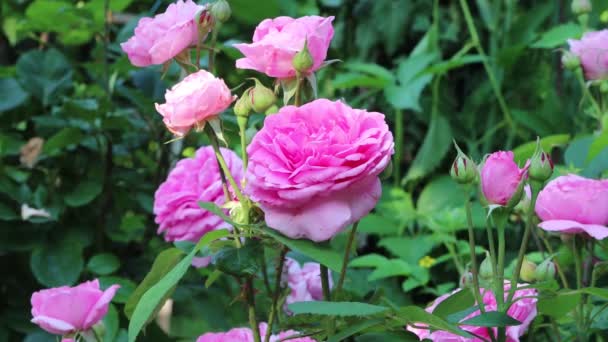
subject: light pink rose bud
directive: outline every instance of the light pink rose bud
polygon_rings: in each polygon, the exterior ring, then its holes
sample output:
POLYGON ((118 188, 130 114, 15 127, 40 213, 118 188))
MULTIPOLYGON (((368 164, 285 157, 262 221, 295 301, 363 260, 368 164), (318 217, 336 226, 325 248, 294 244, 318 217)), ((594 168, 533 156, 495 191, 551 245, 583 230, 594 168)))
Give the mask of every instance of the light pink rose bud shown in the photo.
POLYGON ((33 322, 49 333, 60 335, 64 335, 78 331, 86 331, 102 320, 107 313, 109 304, 120 286, 114 284, 104 291, 100 290, 98 280, 94 280, 86 282, 74 287, 62 287, 47 289, 33 293, 31 299, 33 322))
POLYGON ((492 205, 498 205, 505 206, 519 194, 521 197, 521 184, 526 175, 526 168, 520 169, 514 160, 514 154, 510 151, 498 151, 488 156, 483 164, 481 171, 481 185, 483 194, 487 202, 492 205))
MULTIPOLYGON (((287 305, 295 302, 312 301, 318 301, 323 300, 322 288, 320 274, 320 264, 312 262, 306 263, 301 267, 299 263, 295 260, 290 258, 286 258, 285 264, 287 279, 287 285, 290 290, 290 292, 286 299, 286 304, 285 308, 287 312, 287 305)), ((330 289, 332 286, 332 280, 330 276, 330 289)))
POLYGON ((279 17, 262 21, 256 28, 252 44, 235 44, 234 46, 246 56, 236 61, 236 67, 242 69, 251 69, 264 73, 270 77, 279 78, 290 78, 296 76, 296 70, 292 63, 294 56, 303 49, 306 41, 308 49, 313 61, 312 66, 306 71, 313 72, 320 68, 326 58, 328 49, 334 34, 334 30, 332 26, 333 17, 306 16, 301 18, 279 17))
POLYGON ((608 29, 604 29, 604 30, 592 32, 588 32, 584 34, 581 40, 576 40, 572 39, 568 40, 571 52, 575 55, 579 57, 585 76, 589 80, 595 80, 606 79, 608 75, 608 29))
POLYGON ((147 17, 140 19, 132 37, 128 41, 121 44, 122 49, 128 54, 129 59, 133 65, 142 67, 154 64, 162 64, 170 60, 192 45, 196 45, 198 38, 198 24, 195 19, 198 12, 205 7, 198 5, 191 0, 179 1, 170 5, 164 13, 156 15, 154 18, 147 17))
POLYGON ((542 221, 539 225, 543 230, 570 234, 585 233, 596 239, 603 239, 608 237, 608 181, 590 179, 574 175, 560 176, 553 180, 539 193, 535 208, 538 216, 542 221))
POLYGON ((232 102, 236 99, 236 96, 232 96, 230 90, 226 85, 222 79, 217 78, 205 70, 201 70, 188 76, 165 93, 166 104, 155 104, 157 110, 163 117, 163 121, 168 129, 177 136, 183 136, 193 127, 199 129, 203 128, 206 121, 218 115, 228 108, 232 102))
MULTIPOLYGON (((158 234, 164 234, 165 241, 185 241, 198 242, 200 238, 210 231, 230 227, 221 217, 199 207, 198 202, 213 202, 220 206, 225 203, 225 196, 223 192, 222 183, 217 162, 212 146, 200 147, 193 158, 186 158, 178 161, 175 167, 169 174, 165 182, 160 185, 155 194, 154 205, 155 222, 159 225, 158 234)), ((240 184, 243 174, 242 160, 232 151, 221 147, 221 152, 236 182, 240 184)), ((211 259, 206 258, 197 258, 194 262, 195 267, 206 266, 211 259)))
POLYGON ((387 166, 393 153, 393 138, 382 113, 354 109, 339 101, 335 102, 319 99, 300 107, 288 106, 281 108, 277 114, 266 117, 263 128, 256 134, 248 148, 249 164, 246 175, 247 181, 245 190, 254 202, 258 202, 265 215, 268 226, 292 238, 304 238, 316 241, 328 240, 348 226, 368 214, 376 204, 381 194, 379 175, 387 166))

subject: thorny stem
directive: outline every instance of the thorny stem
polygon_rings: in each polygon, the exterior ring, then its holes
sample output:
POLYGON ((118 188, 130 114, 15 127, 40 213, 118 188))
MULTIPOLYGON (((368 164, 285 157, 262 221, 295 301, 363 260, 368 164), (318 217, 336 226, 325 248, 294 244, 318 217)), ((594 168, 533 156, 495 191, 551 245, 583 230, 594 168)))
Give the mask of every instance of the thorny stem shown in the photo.
POLYGON ((467 221, 469 242, 469 246, 471 257, 472 278, 473 278, 474 295, 482 313, 486 312, 483 300, 480 292, 478 267, 476 254, 475 247, 475 237, 473 228, 472 215, 472 207, 470 199, 470 187, 465 185, 465 205, 467 221))
POLYGON ((335 291, 341 291, 345 278, 347 266, 349 259, 350 251, 352 247, 354 240, 356 236, 357 226, 358 228, 359 221, 354 223, 349 235, 347 243, 345 250, 344 255, 342 266, 339 278, 335 291))
POLYGON ((272 303, 268 320, 268 325, 264 341, 269 342, 276 314, 278 310, 277 305, 278 301, 281 291, 281 281, 285 260, 285 256, 288 250, 289 249, 284 245, 280 253, 277 265, 274 291, 272 294, 273 298, 272 303))
MULTIPOLYGON (((331 301, 331 296, 329 284, 329 271, 327 267, 321 264, 320 265, 320 272, 322 287, 323 295, 325 301, 331 301)), ((327 319, 327 337, 331 337, 334 333, 335 327, 335 323, 334 319, 327 319)))
POLYGON ((254 342, 261 342, 260 334, 255 312, 255 300, 254 295, 253 282, 251 277, 247 277, 245 288, 245 292, 248 309, 249 321, 251 328, 253 332, 254 342))

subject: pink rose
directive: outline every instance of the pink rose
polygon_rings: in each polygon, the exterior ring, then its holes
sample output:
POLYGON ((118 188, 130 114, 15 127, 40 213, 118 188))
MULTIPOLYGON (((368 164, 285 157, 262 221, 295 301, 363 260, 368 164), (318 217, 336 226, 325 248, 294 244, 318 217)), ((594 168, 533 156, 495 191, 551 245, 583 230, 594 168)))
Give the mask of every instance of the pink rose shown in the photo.
POLYGON ((381 194, 381 186, 378 176, 388 164, 393 153, 393 137, 381 113, 355 109, 339 101, 335 102, 319 99, 300 107, 290 106, 283 107, 277 114, 266 117, 263 128, 257 133, 247 150, 249 157, 246 191, 254 201, 258 202, 265 215, 268 226, 281 232, 291 238, 305 238, 315 241, 328 240, 346 227, 362 218, 375 206, 381 194))
POLYGON ((235 44, 234 46, 246 56, 236 61, 236 68, 251 69, 264 73, 270 77, 279 78, 288 78, 295 77, 296 71, 292 64, 292 60, 296 53, 302 50, 306 40, 313 62, 310 72, 317 71, 326 58, 328 49, 334 34, 332 23, 334 17, 307 16, 295 19, 288 17, 279 17, 262 21, 256 28, 252 44, 235 44))
MULTIPOLYGON (((233 328, 227 332, 211 333, 207 333, 199 337, 196 342, 250 342, 254 341, 252 332, 250 328, 244 328, 233 328)), ((278 342, 281 340, 298 334, 298 332, 292 330, 288 330, 275 335, 271 335, 270 342, 278 342)), ((267 328, 267 323, 259 323, 259 331, 263 341, 267 328)), ((315 340, 308 337, 289 339, 289 341, 298 342, 315 342, 315 340)))
POLYGON ((147 17, 140 19, 132 37, 128 41, 121 44, 122 49, 128 54, 129 59, 133 65, 142 67, 154 64, 163 64, 176 56, 191 45, 196 45, 198 38, 198 28, 195 19, 195 14, 206 7, 198 5, 191 0, 183 1, 179 0, 175 3, 170 5, 164 13, 156 15, 153 19, 147 17))
POLYGON ((585 233, 596 239, 603 239, 608 237, 608 181, 590 179, 574 175, 568 175, 559 177, 549 182, 543 190, 539 193, 535 209, 537 214, 542 221, 538 226, 545 230, 566 233, 585 233))
POLYGON ((48 332, 54 334, 63 335, 79 331, 84 331, 89 329, 103 318, 107 313, 109 304, 120 286, 114 284, 104 291, 100 290, 98 280, 94 280, 86 282, 74 287, 69 287, 65 286, 61 287, 41 290, 32 294, 31 301, 32 308, 31 312, 33 317, 32 322, 36 324, 48 332))
MULTIPOLYGON (((287 280, 287 285, 290 289, 290 292, 286 299, 286 310, 288 304, 298 302, 319 300, 323 300, 323 295, 320 274, 320 264, 311 262, 305 263, 301 268, 297 261, 290 258, 286 258, 285 264, 287 280)), ((330 277, 330 288, 332 285, 330 277)))
MULTIPOLYGON (((515 301, 507 311, 507 315, 523 323, 519 325, 506 327, 507 342, 519 342, 520 337, 524 335, 531 322, 533 321, 537 314, 536 303, 537 291, 534 289, 522 289, 515 292, 514 299, 515 301)), ((444 331, 431 331, 428 329, 407 326, 407 329, 417 335, 421 340, 428 339, 432 341, 471 342, 480 342, 483 340, 476 338, 471 339, 463 337, 444 331)), ((497 311, 497 303, 494 295, 491 290, 480 289, 480 293, 483 293, 483 300, 486 311, 497 311)), ((464 330, 470 332, 490 340, 487 328, 475 326, 460 326, 464 330)), ((451 293, 439 296, 425 311, 432 313, 435 308, 447 298, 461 290, 457 289, 451 293)), ((478 310, 465 317, 461 322, 481 314, 478 310)), ((510 286, 509 282, 505 280, 504 290, 506 299, 510 286)), ((415 324, 418 326, 424 326, 424 324, 415 324)), ((496 334, 496 328, 493 328, 494 333, 496 334)), ((521 284, 518 286, 525 286, 521 284)))
POLYGON ((230 91, 222 79, 217 78, 205 70, 201 70, 188 76, 165 93, 166 104, 155 104, 157 110, 163 117, 163 121, 169 130, 178 136, 183 136, 193 127, 200 128, 204 127, 205 121, 218 115, 229 107, 231 103, 235 100, 236 96, 232 96, 230 91))
MULTIPOLYGON (((200 238, 210 231, 230 227, 221 218, 199 206, 197 202, 213 202, 219 205, 225 204, 225 200, 217 161, 212 147, 208 146, 199 148, 194 157, 180 160, 169 174, 165 182, 160 185, 155 194, 154 208, 155 222, 159 224, 158 233, 164 233, 165 241, 187 241, 198 242, 200 238)), ((238 184, 243 176, 243 167, 240 158, 230 150, 221 148, 221 152, 226 160, 227 165, 238 184)))
POLYGON ((521 182, 526 176, 527 168, 520 169, 514 160, 514 154, 510 151, 499 151, 493 153, 488 156, 483 164, 481 171, 481 186, 483 194, 489 204, 505 206, 511 199, 516 192, 521 182))
POLYGON ((568 40, 570 47, 570 51, 574 54, 579 57, 581 65, 587 79, 594 80, 605 79, 608 75, 608 29, 604 29, 604 30, 592 32, 588 32, 584 34, 581 40, 568 40))

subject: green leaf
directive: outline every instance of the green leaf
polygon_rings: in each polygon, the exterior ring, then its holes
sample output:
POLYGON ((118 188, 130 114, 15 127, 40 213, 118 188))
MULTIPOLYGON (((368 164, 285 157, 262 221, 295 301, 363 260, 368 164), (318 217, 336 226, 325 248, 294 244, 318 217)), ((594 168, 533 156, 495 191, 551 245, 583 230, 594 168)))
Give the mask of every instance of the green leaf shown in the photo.
POLYGON ((568 295, 571 294, 576 294, 583 293, 602 298, 608 300, 608 289, 604 288, 590 287, 586 288, 584 288, 576 290, 568 291, 568 290, 560 292, 560 294, 568 295))
POLYGON ((119 326, 119 316, 118 312, 116 308, 112 303, 108 307, 108 311, 106 315, 103 320, 104 331, 103 336, 103 342, 116 342, 116 335, 118 334, 119 326))
POLYGON ((338 316, 368 316, 384 312, 389 309, 386 307, 357 302, 337 302, 315 301, 307 301, 305 302, 297 302, 288 305, 289 310, 295 314, 312 314, 338 316))
POLYGON ((233 246, 223 248, 214 254, 213 258, 213 262, 219 270, 225 273, 239 277, 247 275, 254 275, 259 271, 258 258, 264 252, 260 243, 253 240, 241 248, 236 248, 233 246))
POLYGON ((472 326, 493 327, 500 327, 515 326, 523 323, 511 317, 505 313, 496 311, 488 311, 490 312, 483 313, 479 315, 466 320, 459 324, 472 326))
POLYGON ((100 182, 90 181, 83 181, 77 185, 75 189, 68 193, 64 196, 64 200, 67 205, 73 207, 77 207, 85 205, 92 201, 101 193, 102 189, 102 185, 100 182))
POLYGON ((107 288, 115 284, 121 286, 112 300, 113 302, 122 304, 127 302, 127 301, 136 288, 136 284, 131 280, 123 277, 113 276, 103 276, 99 278, 100 284, 102 288, 107 288))
MULTIPOLYGON (((133 313, 141 298, 151 287, 155 285, 175 267, 180 261, 184 254, 179 248, 171 248, 161 252, 154 261, 151 268, 142 281, 133 292, 127 301, 125 305, 124 311, 127 318, 131 319, 133 313)), ((158 308, 156 308, 155 312, 160 309, 164 301, 161 301, 158 308)))
POLYGON ((584 31, 580 25, 573 23, 566 23, 554 27, 542 34, 540 38, 530 46, 534 48, 539 48, 552 49, 560 46, 566 43, 567 39, 576 39, 580 38, 584 31))
POLYGON ((452 131, 448 120, 441 115, 437 115, 432 119, 427 133, 424 139, 423 143, 407 173, 403 181, 406 182, 419 179, 427 175, 438 167, 447 153, 450 149, 452 142, 452 131))
POLYGON ((60 150, 69 146, 78 144, 85 138, 84 134, 78 128, 72 127, 66 127, 61 130, 47 140, 43 147, 43 153, 49 155, 55 155, 60 150))
POLYGON ((577 306, 581 299, 581 293, 570 293, 568 294, 560 294, 556 296, 547 297, 539 299, 537 303, 538 313, 546 315, 558 319, 564 316, 573 310, 577 306))
POLYGON ((475 299, 472 292, 469 290, 461 290, 453 294, 452 294, 447 298, 436 306, 432 313, 443 319, 448 320, 448 316, 466 310, 471 307, 475 304, 475 299))
POLYGON ((349 263, 349 267, 379 267, 384 263, 388 261, 388 259, 381 255, 372 253, 358 257, 354 259, 349 263))
POLYGON ((341 271, 343 255, 331 249, 328 243, 317 243, 307 240, 302 239, 300 240, 291 239, 286 237, 272 229, 269 228, 264 230, 265 233, 280 242, 289 247, 290 249, 303 254, 337 272, 341 271))
MULTIPOLYGON (((550 153, 554 147, 566 145, 570 142, 570 134, 559 134, 545 137, 539 140, 542 147, 545 152, 550 153)), ((523 165, 534 153, 536 146, 536 140, 517 146, 513 151, 515 158, 516 163, 523 165)))
POLYGON ((458 58, 448 60, 432 64, 427 68, 424 71, 425 74, 442 74, 454 69, 456 69, 466 65, 471 64, 479 63, 483 62, 483 56, 479 55, 466 55, 458 58))
POLYGON ((115 255, 108 253, 104 253, 102 254, 98 254, 92 257, 89 261, 86 267, 89 271, 98 275, 108 275, 116 271, 120 266, 120 260, 115 255))
POLYGON ((250 0, 230 0, 230 4, 232 11, 232 15, 240 22, 251 25, 255 25, 267 18, 273 18, 281 15, 280 11, 281 9, 279 0, 267 0, 259 3, 252 7, 250 0))
MULTIPOLYGON (((36 0, 26 9, 26 15, 30 28, 38 31, 53 32, 57 32, 61 41, 66 45, 81 44, 85 43, 92 38, 95 29, 100 29, 104 27, 99 24, 96 28, 94 24, 93 14, 86 7, 74 6, 69 1, 47 0, 36 0)), ((103 12, 103 7, 99 9, 103 12)))
POLYGON ((474 337, 467 332, 460 329, 455 325, 449 323, 437 316, 427 312, 423 309, 416 306, 407 306, 400 309, 396 318, 402 320, 405 324, 420 323, 425 324, 434 329, 446 331, 464 337, 471 338, 474 337))
POLYGON ((174 268, 152 287, 144 293, 137 305, 130 320, 128 330, 128 342, 135 342, 135 341, 141 330, 152 315, 157 307, 168 292, 177 285, 190 266, 195 255, 201 248, 216 240, 229 236, 230 232, 225 229, 210 232, 203 236, 192 251, 174 267, 174 268))
POLYGON ((382 324, 383 320, 381 319, 368 319, 353 325, 348 325, 346 329, 340 331, 328 339, 328 342, 336 342, 345 341, 349 337, 359 333, 374 326, 382 324))
POLYGON ((408 276, 413 274, 417 269, 410 264, 403 260, 399 259, 391 259, 382 264, 378 265, 376 269, 368 276, 368 281, 374 281, 390 277, 399 276, 408 276))
POLYGON ((37 98, 46 106, 59 99, 62 94, 72 85, 72 69, 66 58, 57 50, 50 49, 46 51, 32 50, 20 56, 17 62, 16 67, 17 77, 24 89, 37 98))
POLYGON ((0 112, 8 111, 19 106, 27 100, 28 95, 14 78, 0 78, 0 112))
POLYGON ((446 209, 457 208, 463 207, 465 196, 462 189, 450 176, 444 175, 434 179, 426 185, 420 194, 417 203, 418 214, 427 215, 446 209))
POLYGON ((234 222, 230 217, 226 215, 223 209, 222 209, 216 204, 212 202, 198 202, 198 204, 201 208, 209 211, 213 213, 221 218, 227 223, 233 226, 240 227, 244 227, 244 225, 234 222))
POLYGON ((589 149, 586 161, 589 163, 590 162, 598 156, 604 149, 608 148, 608 130, 601 135, 599 137, 595 138, 589 149))
POLYGON ((47 243, 33 250, 30 259, 30 265, 32 272, 39 283, 48 287, 69 286, 75 284, 79 277, 83 268, 84 264, 82 256, 82 248, 79 244, 75 244, 67 238, 60 241, 47 243))
POLYGON ((389 86, 385 88, 385 96, 387 100, 394 108, 401 109, 408 109, 420 112, 422 110, 419 104, 419 97, 424 89, 432 79, 432 75, 422 73, 424 69, 438 57, 435 53, 420 53, 422 54, 413 55, 401 62, 398 67, 397 76, 398 83, 389 86))

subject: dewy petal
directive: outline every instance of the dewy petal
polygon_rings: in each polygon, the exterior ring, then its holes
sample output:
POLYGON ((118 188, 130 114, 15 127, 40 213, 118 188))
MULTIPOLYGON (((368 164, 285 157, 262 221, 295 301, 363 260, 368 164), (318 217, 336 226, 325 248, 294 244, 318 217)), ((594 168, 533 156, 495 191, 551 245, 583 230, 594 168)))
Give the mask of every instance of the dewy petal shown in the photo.
POLYGON ((76 327, 64 321, 50 317, 45 316, 37 316, 32 319, 31 322, 39 326, 43 329, 53 334, 63 335, 72 332, 76 330, 76 327))
POLYGON ((547 231, 576 234, 579 233, 586 233, 596 239, 601 240, 608 237, 608 227, 602 225, 592 224, 583 224, 575 221, 567 220, 548 220, 540 223, 538 226, 547 231))

